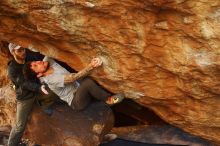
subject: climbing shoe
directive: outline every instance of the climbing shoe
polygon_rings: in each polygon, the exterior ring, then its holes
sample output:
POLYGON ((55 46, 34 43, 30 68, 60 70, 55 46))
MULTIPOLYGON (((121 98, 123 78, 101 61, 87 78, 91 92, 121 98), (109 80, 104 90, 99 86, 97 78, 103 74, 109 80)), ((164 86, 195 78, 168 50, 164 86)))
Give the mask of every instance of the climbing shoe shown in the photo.
POLYGON ((117 94, 116 94, 112 96, 108 97, 108 100, 107 98, 106 102, 108 105, 113 105, 119 103, 125 98, 124 94, 120 93, 119 93, 117 94))

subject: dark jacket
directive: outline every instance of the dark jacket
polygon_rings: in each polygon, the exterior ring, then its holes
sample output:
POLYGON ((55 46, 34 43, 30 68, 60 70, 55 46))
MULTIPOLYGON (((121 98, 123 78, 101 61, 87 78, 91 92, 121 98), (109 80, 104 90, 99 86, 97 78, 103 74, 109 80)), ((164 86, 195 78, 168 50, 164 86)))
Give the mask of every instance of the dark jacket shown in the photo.
MULTIPOLYGON (((41 85, 35 82, 30 82, 32 81, 25 80, 23 73, 23 64, 18 64, 13 58, 13 60, 9 62, 8 69, 8 75, 12 82, 15 86, 16 94, 16 99, 19 100, 24 100, 29 99, 33 97, 39 92, 41 92, 41 88, 40 90, 41 85)), ((35 57, 31 55, 27 53, 26 61, 30 61, 39 60, 41 59, 37 59, 35 55, 35 57)))

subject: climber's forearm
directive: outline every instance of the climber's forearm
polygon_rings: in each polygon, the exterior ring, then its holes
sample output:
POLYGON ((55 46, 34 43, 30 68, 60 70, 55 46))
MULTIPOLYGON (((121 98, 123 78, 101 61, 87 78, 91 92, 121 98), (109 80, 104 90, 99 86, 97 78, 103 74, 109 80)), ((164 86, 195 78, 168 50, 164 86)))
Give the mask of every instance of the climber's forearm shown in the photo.
POLYGON ((93 71, 93 67, 90 65, 87 66, 87 67, 77 73, 73 73, 67 74, 64 76, 64 82, 65 84, 73 82, 81 78, 86 76, 87 75, 91 72, 92 69, 93 71))

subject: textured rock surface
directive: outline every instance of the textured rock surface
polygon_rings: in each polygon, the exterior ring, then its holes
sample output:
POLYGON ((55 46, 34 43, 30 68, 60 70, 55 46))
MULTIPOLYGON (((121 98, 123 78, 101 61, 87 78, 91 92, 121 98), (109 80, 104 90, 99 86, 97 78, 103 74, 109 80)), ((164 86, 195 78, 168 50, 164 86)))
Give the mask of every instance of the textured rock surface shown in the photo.
POLYGON ((8 80, 6 74, 7 76, 7 69, 6 71, 8 61, 9 61, 11 57, 8 52, 8 50, 4 49, 8 46, 7 45, 5 42, 1 42, 0 40, 0 64, 1 68, 0 75, 0 87, 6 84, 7 82, 8 84, 8 80))
POLYGON ((97 55, 103 59, 104 66, 93 74, 97 81, 108 89, 113 92, 124 92, 129 98, 143 96, 135 101, 153 110, 162 118, 168 122, 189 132, 220 144, 220 90, 219 86, 220 76, 219 72, 220 68, 220 1, 216 0, 125 0, 112 1, 114 0, 104 0, 100 1, 92 0, 88 2, 83 0, 14 0, 1 0, 0 5, 0 40, 15 42, 23 46, 31 48, 36 48, 43 53, 66 62, 76 70, 80 70, 90 61, 92 57, 97 55))
MULTIPOLYGON (((33 113, 28 124, 25 132, 24 137, 30 140, 39 144, 50 146, 54 145, 59 146, 92 146, 99 145, 102 140, 103 136, 109 132, 112 128, 114 123, 114 117, 112 112, 110 108, 106 105, 100 102, 95 102, 88 107, 84 110, 80 112, 73 111, 71 108, 66 105, 62 104, 57 105, 53 107, 54 111, 52 115, 48 116, 44 113, 40 107, 36 105, 33 110, 33 113)), ((14 93, 10 87, 5 87, 0 90, 0 105, 4 105, 6 107, 1 107, 0 116, 1 114, 0 121, 0 131, 6 129, 8 133, 7 124, 14 123, 15 111, 12 111, 12 109, 16 109, 15 106, 15 101, 13 101, 14 97, 14 93), (2 90, 6 92, 1 92, 2 90)))
MULTIPOLYGON (((11 88, 8 86, 4 86, 6 87, 0 88, 0 127, 7 126, 8 126, 13 123, 14 123, 15 112, 16 110, 15 100, 15 96, 14 92, 12 92, 11 88)), ((4 131, 2 130, 0 130, 0 131, 4 131)))
POLYGON ((94 146, 99 145, 104 135, 108 133, 111 129, 113 127, 114 119, 111 109, 102 103, 93 103, 85 110, 81 112, 76 112, 72 111, 70 107, 62 105, 56 106, 55 110, 51 117, 49 117, 42 112, 39 108, 35 108, 34 113, 28 126, 26 130, 25 137, 40 144, 50 145, 65 146, 94 146))
POLYGON ((175 127, 171 126, 159 125, 161 126, 136 126, 124 127, 114 128, 112 129, 112 133, 116 133, 118 136, 118 138, 121 138, 127 140, 141 142, 145 143, 160 144, 166 144, 179 145, 198 146, 214 146, 213 144, 206 141, 197 137, 191 135, 175 127))

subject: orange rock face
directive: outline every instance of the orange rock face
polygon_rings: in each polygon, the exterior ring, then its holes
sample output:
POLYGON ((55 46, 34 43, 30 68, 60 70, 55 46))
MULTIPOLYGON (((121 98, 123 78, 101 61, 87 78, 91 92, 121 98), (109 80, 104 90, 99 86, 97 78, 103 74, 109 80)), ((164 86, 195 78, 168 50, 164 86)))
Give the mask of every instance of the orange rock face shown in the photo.
POLYGON ((6 42, 1 42, 0 40, 0 67, 1 65, 0 69, 1 67, 0 76, 0 87, 6 84, 7 82, 8 84, 7 72, 6 67, 7 69, 7 64, 11 57, 8 50, 6 50, 7 45, 6 42))
POLYGON ((220 87, 220 50, 220 0, 214 0, 191 1, 183 0, 137 0, 115 1, 111 0, 93 1, 75 0, 57 1, 47 0, 49 1, 37 0, 13 1, 1 0, 0 5, 0 40, 17 43, 25 47, 37 49, 44 54, 58 59, 64 61, 76 70, 80 70, 88 64, 92 57, 99 56, 103 61, 103 66, 92 74, 97 81, 112 92, 124 92, 128 98, 134 98, 135 101, 155 111, 164 120, 189 132, 220 144, 220 87))
POLYGON ((15 98, 13 97, 15 97, 15 93, 13 92, 9 86, 6 86, 0 89, 0 106, 1 104, 0 111, 0 127, 4 127, 9 126, 13 123, 14 123, 14 119, 16 110, 15 98))

